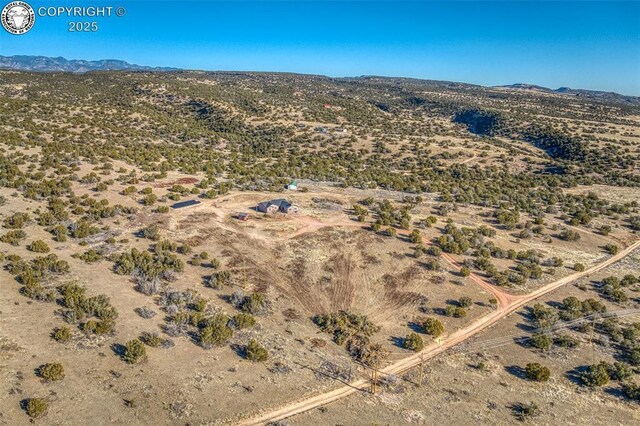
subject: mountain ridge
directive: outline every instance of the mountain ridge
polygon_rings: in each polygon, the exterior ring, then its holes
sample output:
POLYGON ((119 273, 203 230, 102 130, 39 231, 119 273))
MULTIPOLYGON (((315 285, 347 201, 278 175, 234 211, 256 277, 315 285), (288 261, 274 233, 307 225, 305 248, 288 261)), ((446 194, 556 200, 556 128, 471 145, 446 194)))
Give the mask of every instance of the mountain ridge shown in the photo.
POLYGON ((181 69, 168 67, 153 67, 134 64, 121 60, 113 59, 105 59, 92 61, 86 60, 71 60, 61 57, 36 56, 24 55, 4 56, 0 55, 0 68, 25 71, 44 72, 60 72, 83 73, 93 71, 105 71, 109 70, 118 71, 178 71, 181 69))
MULTIPOLYGON (((135 71, 158 72, 195 71, 186 69, 169 67, 156 67, 133 64, 126 61, 114 59, 90 60, 67 59, 63 57, 56 57, 25 55, 0 56, 0 69, 6 69, 36 72, 67 72, 79 74, 94 71, 135 71)), ((489 88, 501 88, 515 90, 529 90, 595 99, 599 99, 637 105, 640 104, 640 97, 621 94, 613 92, 562 87, 553 89, 538 85, 526 83, 517 83, 508 85, 485 86, 489 88)), ((480 86, 475 84, 468 83, 399 77, 386 77, 371 75, 365 75, 354 77, 343 77, 347 79, 358 79, 362 80, 373 79, 391 79, 431 81, 440 84, 467 86, 480 86)))

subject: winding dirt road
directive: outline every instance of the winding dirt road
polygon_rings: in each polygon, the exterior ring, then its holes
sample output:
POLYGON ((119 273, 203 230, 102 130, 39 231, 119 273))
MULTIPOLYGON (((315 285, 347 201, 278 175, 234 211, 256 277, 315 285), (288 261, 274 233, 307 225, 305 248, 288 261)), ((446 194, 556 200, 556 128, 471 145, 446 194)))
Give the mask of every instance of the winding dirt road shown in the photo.
MULTIPOLYGON (((418 365, 424 360, 430 359, 461 343, 484 330, 528 303, 562 286, 599 271, 619 261, 640 247, 640 241, 636 241, 619 253, 584 271, 575 273, 548 284, 526 295, 518 296, 506 293, 485 281, 479 276, 472 274, 471 279, 496 296, 499 308, 469 325, 451 334, 440 343, 427 346, 423 351, 414 354, 396 362, 380 370, 381 374, 394 375, 399 374, 418 365)), ((310 410, 345 397, 359 391, 363 391, 369 388, 369 380, 361 379, 336 389, 291 403, 283 407, 239 421, 240 425, 259 425, 284 419, 310 410)), ((443 254, 443 258, 454 266, 459 267, 458 262, 448 254, 443 254)))

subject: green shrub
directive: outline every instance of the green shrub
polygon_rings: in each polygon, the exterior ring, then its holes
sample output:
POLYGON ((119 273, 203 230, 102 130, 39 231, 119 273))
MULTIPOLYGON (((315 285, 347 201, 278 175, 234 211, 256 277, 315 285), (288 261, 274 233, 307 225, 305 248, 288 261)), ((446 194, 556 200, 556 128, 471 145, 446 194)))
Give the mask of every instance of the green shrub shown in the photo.
MULTIPOLYGON (((232 281, 232 276, 230 272, 226 270, 224 271, 216 272, 209 277, 206 283, 208 286, 214 289, 220 289, 226 285, 230 285, 232 281)), ((193 259, 200 259, 197 257, 193 259)))
POLYGON ((203 347, 207 349, 213 346, 221 346, 227 343, 233 336, 233 330, 229 326, 229 318, 225 315, 221 314, 217 314, 212 317, 204 320, 204 326, 200 331, 200 342, 203 347))
POLYGON ((65 377, 64 368, 62 364, 58 363, 49 363, 42 365, 38 368, 37 373, 40 377, 48 381, 57 381, 61 380, 65 377))
POLYGON ((193 309, 198 312, 203 312, 206 310, 208 303, 207 299, 200 297, 198 297, 192 304, 192 309, 193 309))
POLYGON ((145 205, 150 206, 156 203, 158 199, 158 197, 154 194, 148 194, 142 199, 142 203, 145 205))
POLYGON ((48 403, 45 399, 41 398, 31 398, 26 401, 25 410, 28 416, 32 418, 38 418, 44 415, 48 408, 48 403))
POLYGON ((427 318, 423 323, 422 327, 425 333, 432 336, 436 338, 443 334, 445 330, 443 325, 441 321, 435 318, 427 318))
POLYGON ((457 306, 452 306, 450 305, 445 308, 445 315, 449 317, 459 318, 463 318, 465 317, 467 313, 465 309, 461 307, 457 306))
POLYGON ((86 288, 72 282, 68 282, 59 287, 58 289, 62 296, 62 299, 65 307, 72 309, 76 308, 81 306, 85 299, 86 288))
POLYGON ((143 228, 141 232, 143 237, 151 240, 156 241, 160 239, 160 235, 158 226, 154 224, 151 224, 144 228, 143 228))
POLYGON ((97 327, 97 321, 93 320, 87 320, 81 327, 83 332, 88 335, 91 334, 95 334, 97 327))
POLYGON ((5 218, 3 222, 3 226, 8 229, 21 229, 30 221, 30 217, 27 213, 17 212, 10 216, 5 218))
POLYGON ((139 339, 135 339, 126 343, 123 358, 127 363, 134 364, 140 363, 146 359, 146 349, 143 343, 139 339))
POLYGON ((549 379, 550 375, 550 370, 546 367, 538 363, 528 363, 525 368, 525 372, 526 376, 529 380, 541 382, 545 382, 549 379))
POLYGON ((260 345, 255 339, 251 339, 245 349, 245 355, 248 360, 255 362, 262 362, 267 360, 269 355, 267 349, 260 345))
POLYGON ((141 341, 145 344, 151 347, 157 347, 161 345, 163 343, 164 339, 161 338, 157 333, 153 332, 143 332, 139 339, 141 341))
POLYGON ((464 296, 460 298, 458 302, 461 307, 463 308, 467 308, 471 306, 473 302, 471 298, 466 296, 464 296))
POLYGON ((430 246, 426 249, 426 253, 432 256, 437 257, 441 255, 442 254, 442 250, 440 247, 436 246, 430 246))
POLYGON ((87 263, 93 263, 102 260, 103 256, 94 249, 90 249, 79 255, 74 255, 74 257, 78 258, 83 261, 87 263))
POLYGON ((46 302, 51 302, 55 301, 55 295, 53 291, 45 288, 38 282, 36 278, 30 278, 33 276, 29 274, 28 275, 28 271, 20 275, 20 280, 25 284, 21 289, 21 293, 25 296, 39 301, 46 302))
POLYGON ((66 326, 62 326, 55 329, 54 330, 52 334, 53 339, 61 343, 68 342, 71 338, 72 337, 70 328, 66 326))
POLYGON ((403 343, 404 348, 410 350, 417 352, 421 351, 424 347, 424 343, 422 337, 416 333, 412 332, 405 337, 403 343))
POLYGON ((96 234, 101 231, 98 227, 92 226, 90 222, 82 219, 71 225, 70 230, 70 235, 74 238, 80 239, 85 238, 96 234))
POLYGON ((156 252, 175 252, 177 249, 177 245, 176 243, 169 240, 161 240, 156 244, 155 249, 156 252))
POLYGON ((565 348, 574 348, 578 346, 579 346, 579 340, 569 335, 563 334, 555 337, 554 342, 555 345, 565 348))
POLYGON ((345 343, 341 338, 345 336, 358 334, 367 337, 371 336, 379 331, 380 327, 371 322, 366 315, 351 313, 347 311, 339 311, 339 312, 314 316, 313 320, 321 330, 334 336, 334 341, 339 344, 345 343))
POLYGON ((134 186, 128 186, 128 187, 122 190, 121 194, 126 196, 131 195, 137 191, 137 188, 134 186))
POLYGON ((193 249, 192 248, 192 247, 187 244, 182 244, 177 250, 180 254, 187 255, 191 253, 193 249))
POLYGON ((578 232, 573 230, 567 229, 566 228, 560 233, 559 238, 566 241, 576 241, 580 240, 581 236, 578 232))
POLYGON ((250 295, 245 297, 241 305, 241 309, 245 312, 255 315, 263 313, 266 306, 266 300, 263 294, 257 293, 253 293, 250 295))
POLYGON ((53 239, 58 242, 65 242, 67 239, 68 231, 67 227, 64 226, 59 224, 50 229, 51 234, 54 236, 53 239))
MULTIPOLYGON (((116 273, 122 275, 131 275, 136 269, 140 277, 145 279, 140 282, 152 282, 156 279, 166 279, 173 272, 182 272, 184 269, 184 262, 173 253, 165 252, 154 254, 148 251, 140 251, 134 248, 129 252, 124 252, 114 257, 115 262, 113 268, 116 273)), ((146 291, 138 290, 146 293, 146 291)), ((154 294, 152 292, 147 294, 154 294)))
POLYGON ((608 364, 604 362, 601 363, 590 365, 586 371, 582 373, 580 377, 584 385, 590 387, 600 387, 608 384, 610 379, 609 372, 608 364))
POLYGON ((46 253, 50 251, 49 247, 44 241, 40 240, 36 240, 27 246, 28 250, 33 252, 40 253, 46 253))
POLYGON ((640 403, 640 384, 639 384, 629 381, 622 383, 622 388, 624 393, 626 397, 630 399, 640 403))
POLYGON ((619 250, 619 248, 617 245, 613 244, 606 244, 604 247, 605 251, 610 254, 613 255, 614 255, 618 254, 619 250))
POLYGON ((532 402, 527 403, 518 403, 513 406, 513 410, 514 414, 518 420, 522 421, 526 421, 528 419, 535 417, 539 414, 539 409, 538 405, 532 402))
POLYGON ((553 343, 553 339, 549 335, 542 333, 534 333, 531 338, 531 343, 533 347, 543 350, 547 350, 551 347, 553 343))
POLYGON ((6 243, 10 244, 17 247, 22 239, 26 238, 26 234, 23 230, 17 229, 18 230, 13 230, 6 233, 0 237, 0 241, 6 243))
POLYGON ((235 315, 231 318, 232 324, 235 328, 239 329, 243 329, 248 328, 253 326, 256 322, 255 318, 251 315, 243 312, 235 315))
POLYGON ((609 235, 612 229, 611 226, 607 225, 603 225, 598 228, 601 234, 605 236, 609 235))
POLYGON ((335 313, 317 315, 312 319, 320 328, 323 331, 333 336, 333 341, 337 344, 344 347, 349 353, 353 357, 360 362, 364 362, 368 359, 382 353, 369 342, 369 337, 378 332, 380 327, 371 322, 366 315, 358 314, 354 314, 347 311, 339 311, 335 313))
POLYGON ((96 335, 104 335, 113 333, 115 330, 115 321, 111 320, 102 320, 104 321, 99 321, 97 322, 95 327, 94 332, 96 335))
POLYGON ((614 362, 613 365, 607 363, 606 365, 609 376, 612 380, 623 381, 627 379, 633 375, 633 371, 630 365, 624 362, 614 362))
POLYGON ((116 324, 114 320, 108 319, 100 321, 96 321, 91 319, 86 322, 82 325, 82 329, 87 335, 92 334, 102 335, 106 334, 110 334, 114 332, 116 328, 116 324))

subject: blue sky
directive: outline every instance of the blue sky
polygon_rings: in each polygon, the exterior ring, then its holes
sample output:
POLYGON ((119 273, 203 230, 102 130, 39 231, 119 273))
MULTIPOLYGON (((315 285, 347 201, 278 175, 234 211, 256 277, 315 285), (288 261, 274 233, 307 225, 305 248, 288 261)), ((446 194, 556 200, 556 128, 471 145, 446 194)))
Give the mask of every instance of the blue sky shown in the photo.
POLYGON ((0 30, 0 54, 61 56, 71 59, 120 59, 139 64, 213 70, 283 71, 343 76, 371 75, 400 76, 447 80, 492 85, 526 82, 556 88, 562 86, 611 91, 640 96, 640 1, 545 2, 505 1, 394 2, 290 1, 137 1, 27 0, 32 6, 89 5, 124 6, 128 12, 125 17, 96 18, 37 17, 35 27, 26 35, 14 36, 0 30), (66 30, 70 20, 98 21, 99 29, 96 33, 71 33, 66 30))

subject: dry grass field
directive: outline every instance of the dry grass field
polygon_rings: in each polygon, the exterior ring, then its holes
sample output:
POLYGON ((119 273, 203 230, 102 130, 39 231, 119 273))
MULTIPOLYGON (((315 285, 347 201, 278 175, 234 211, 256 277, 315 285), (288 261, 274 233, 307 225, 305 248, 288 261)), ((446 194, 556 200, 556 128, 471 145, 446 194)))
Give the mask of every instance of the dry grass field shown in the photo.
MULTIPOLYGON (((597 332, 593 334, 562 328, 555 332, 556 336, 569 335, 577 339, 579 346, 572 348, 556 346, 547 351, 541 351, 517 340, 530 333, 529 310, 533 304, 506 318, 503 322, 432 362, 426 370, 424 386, 416 387, 417 371, 412 371, 401 377, 387 378, 377 395, 360 393, 321 409, 317 409, 291 419, 289 425, 322 424, 458 424, 472 422, 499 424, 514 424, 513 414, 519 404, 535 403, 540 410, 529 422, 544 425, 567 424, 637 424, 640 420, 640 413, 636 404, 621 398, 619 384, 613 380, 601 389, 593 389, 583 386, 578 374, 584 367, 603 361, 613 363, 621 359, 610 336, 597 332), (526 379, 523 372, 526 364, 535 362, 545 365, 552 371, 548 382, 538 383, 526 379)), ((566 297, 576 297, 582 300, 599 296, 592 286, 606 277, 637 273, 640 269, 640 251, 636 251, 625 260, 572 285, 550 293, 536 302, 555 307, 566 297)), ((623 310, 635 305, 605 302, 611 312, 623 310)), ((622 327, 638 321, 638 315, 620 320, 622 327)), ((597 327, 603 320, 595 320, 597 327)))

